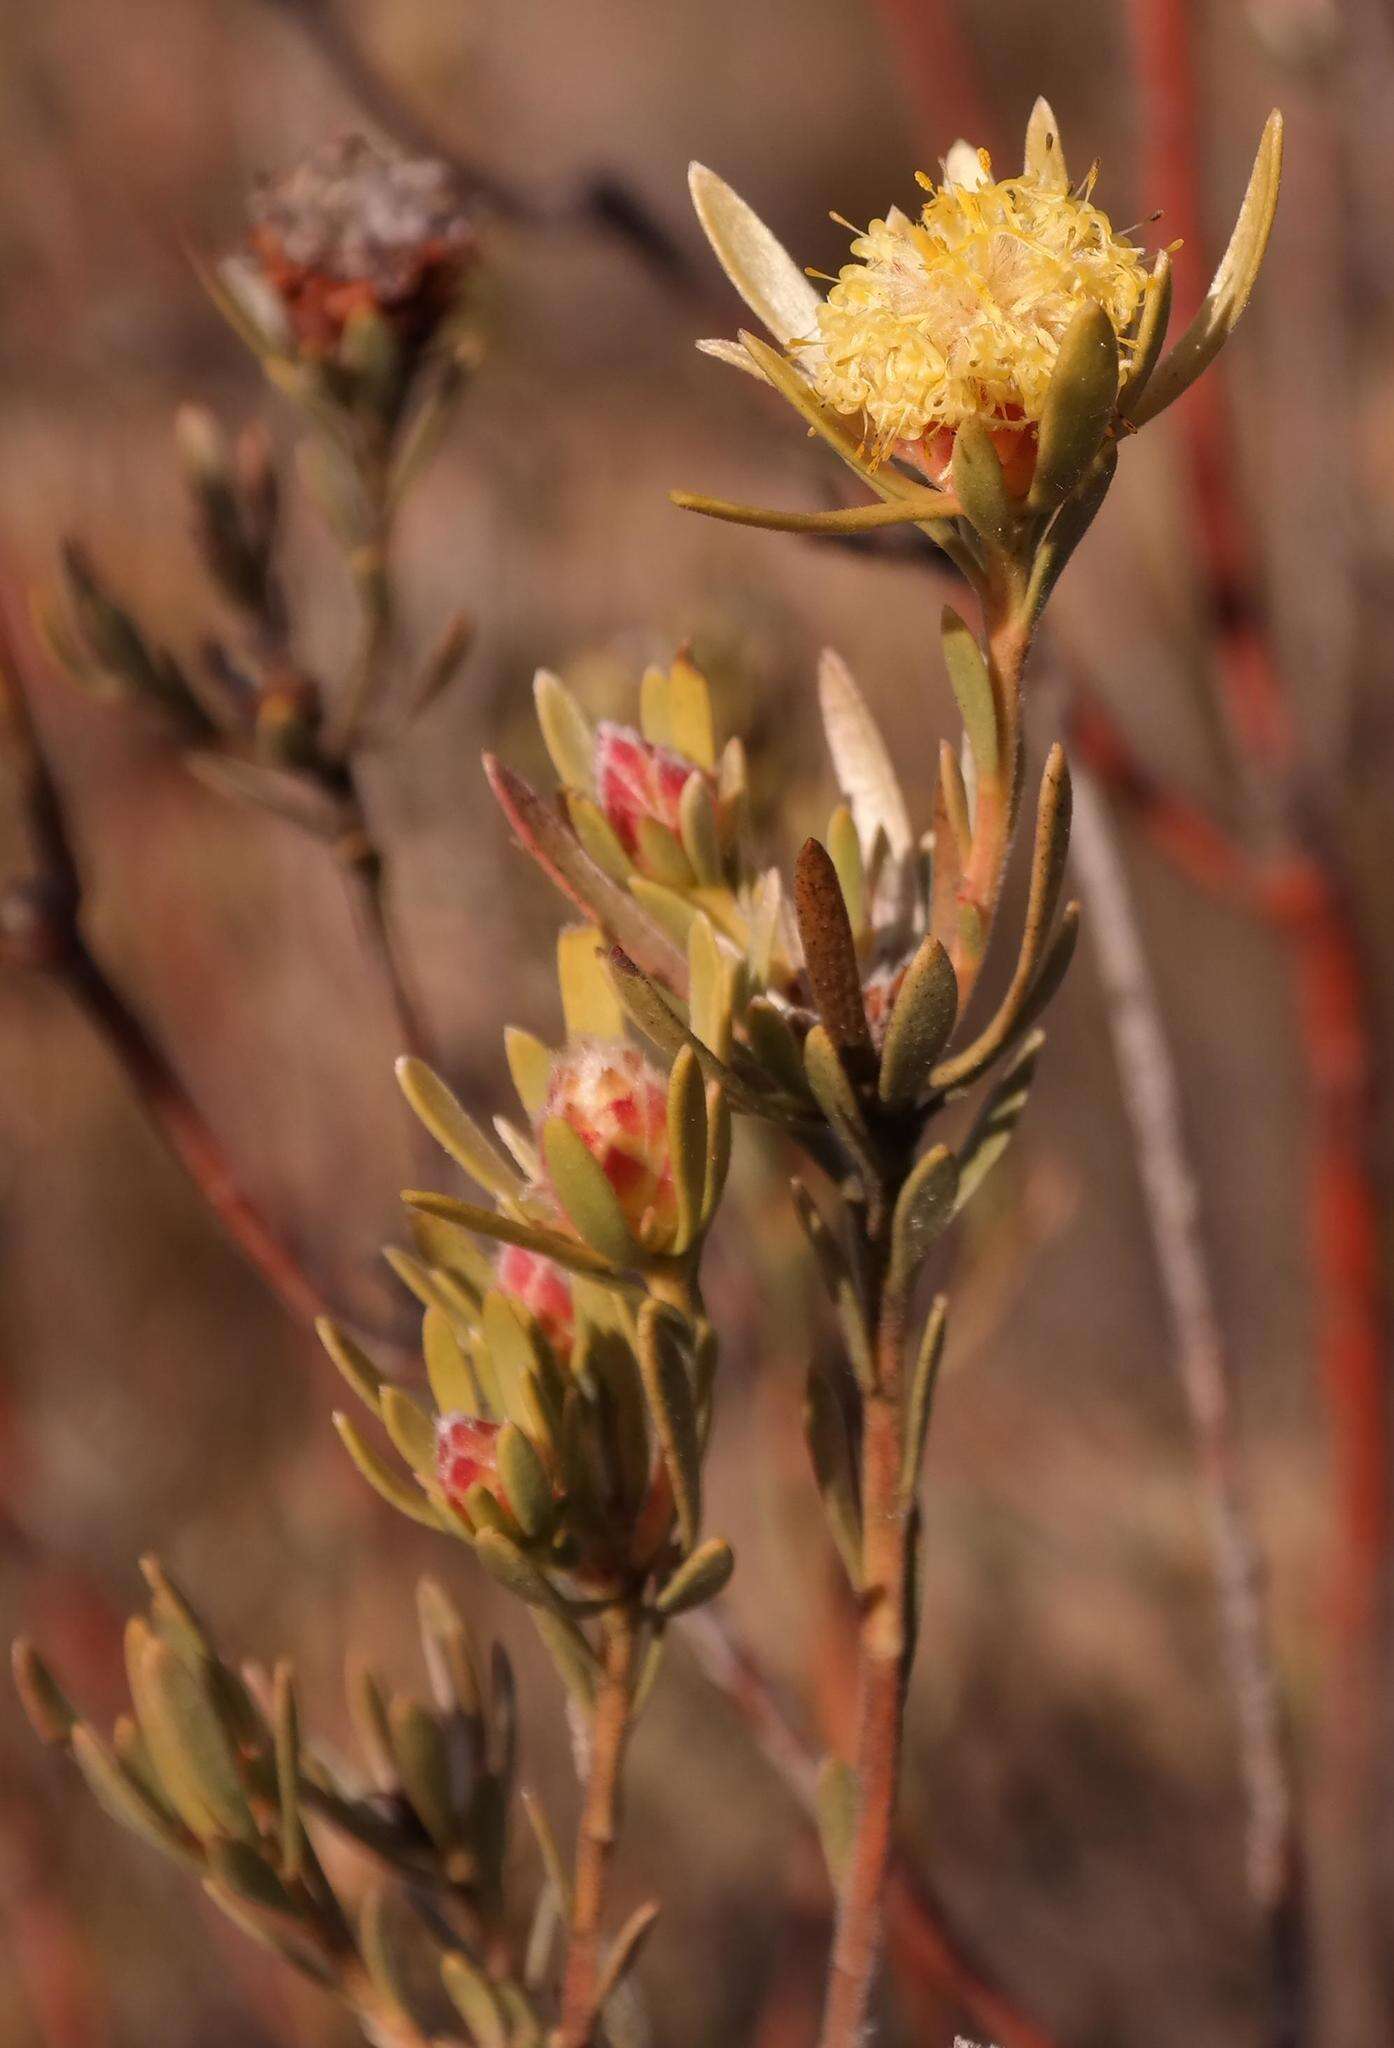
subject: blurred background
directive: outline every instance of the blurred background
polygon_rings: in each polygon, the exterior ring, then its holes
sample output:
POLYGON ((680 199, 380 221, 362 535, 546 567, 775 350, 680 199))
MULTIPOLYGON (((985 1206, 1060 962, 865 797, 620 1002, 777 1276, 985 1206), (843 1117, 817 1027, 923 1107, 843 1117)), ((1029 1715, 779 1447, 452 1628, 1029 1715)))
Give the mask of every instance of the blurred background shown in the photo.
MULTIPOLYGON (((735 183, 809 265, 836 270, 853 221, 903 203, 960 131, 1011 163, 1036 92, 1054 101, 1074 173, 1100 159, 1099 201, 1151 245, 1184 234, 1179 311, 1187 318, 1228 232, 1268 106, 1289 115, 1287 182, 1265 276, 1214 391, 1126 448, 1109 506, 1061 588, 1034 676, 1035 744, 1070 731, 1140 935, 1172 1055, 1242 1473, 1255 1519, 1306 1854, 1317 2040, 1358 2048, 1394 2040, 1386 1583, 1390 1109, 1383 1089, 1394 964, 1391 667, 1394 10, 1380 1, 765 0, 762 6, 475 0, 55 0, 0 12, 0 579, 15 631, 72 533, 163 640, 194 649, 209 621, 171 439, 175 407, 197 397, 232 425, 263 417, 289 464, 295 428, 202 293, 187 256, 238 244, 249 182, 352 127, 427 131, 528 201, 529 220, 484 214, 488 353, 447 443, 409 505, 399 548, 404 620, 420 652, 456 606, 478 624, 463 678, 373 770, 368 793, 400 949, 435 1058, 479 1113, 508 1108, 502 1024, 555 1033, 554 900, 508 841, 477 768, 482 745, 542 777, 528 685, 543 661, 600 712, 627 718, 643 663, 690 637, 731 729, 747 733, 771 856, 787 859, 834 801, 813 710, 817 650, 837 646, 883 719, 925 824, 936 745, 953 724, 933 626, 950 580, 930 563, 714 526, 667 505, 672 485, 781 505, 834 504, 845 488, 773 399, 691 348, 744 320, 689 216, 685 168, 697 156, 735 183), (604 222, 639 212, 672 239, 649 249, 604 222)), ((931 1943, 899 1953, 887 2040, 1238 2048, 1268 2038, 1263 1954, 1245 1878, 1243 1789, 1207 1518, 1165 1283, 1095 953, 1086 939, 1062 999, 1024 1134, 955 1256, 955 1319, 928 1465, 925 1614, 910 1714, 904 1841, 955 1941, 1018 2012, 997 2029, 931 1943)), ((406 1588, 431 1564, 518 1662, 527 1771, 567 1822, 575 1799, 555 1680, 519 1611, 365 1490, 333 1439, 334 1369, 222 1236, 59 980, 15 971, 0 986, 0 1616, 41 1639, 99 1719, 120 1704, 119 1617, 138 1601, 137 1556, 160 1553, 233 1653, 297 1657, 313 1723, 342 1738, 347 1646, 418 1685, 406 1588)), ((198 784, 158 727, 35 662, 34 702, 75 829, 89 942, 218 1134, 244 1186, 347 1317, 407 1339, 411 1307, 380 1263, 402 1184, 453 1184, 420 1143, 392 1080, 395 1018, 331 861, 307 838, 198 784)), ((96 1812, 69 1766, 37 1749, 7 1689, 0 1699, 0 2037, 20 2048, 242 2048, 348 2040, 347 2023, 96 1812)), ((812 2039, 829 1911, 818 1857, 796 1806, 721 1690, 681 1648, 636 1742, 619 1903, 662 1890, 665 1920, 643 1963, 657 2042, 778 2048, 812 2039)), ((726 1355, 709 1518, 742 1556, 727 1608, 810 1745, 846 1727, 845 1623, 797 1428, 805 1355, 820 1315, 780 1202, 781 1161, 747 1133, 710 1292, 726 1355)), ((347 661, 351 615, 335 549, 292 492, 288 552, 305 657, 332 675, 347 661)))

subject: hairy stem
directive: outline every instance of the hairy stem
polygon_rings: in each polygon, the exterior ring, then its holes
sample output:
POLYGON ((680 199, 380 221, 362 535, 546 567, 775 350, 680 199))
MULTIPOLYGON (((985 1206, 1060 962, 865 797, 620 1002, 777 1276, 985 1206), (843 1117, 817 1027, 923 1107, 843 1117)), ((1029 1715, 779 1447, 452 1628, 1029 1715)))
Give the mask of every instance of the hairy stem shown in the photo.
POLYGON ((632 1720, 638 1630, 634 1613, 626 1605, 610 1609, 603 1619, 603 1664, 591 1734, 591 1752, 575 1859, 572 1909, 564 1974, 557 2048, 592 2048, 598 2029, 599 1946, 608 1875, 617 1836, 621 1772, 632 1720))

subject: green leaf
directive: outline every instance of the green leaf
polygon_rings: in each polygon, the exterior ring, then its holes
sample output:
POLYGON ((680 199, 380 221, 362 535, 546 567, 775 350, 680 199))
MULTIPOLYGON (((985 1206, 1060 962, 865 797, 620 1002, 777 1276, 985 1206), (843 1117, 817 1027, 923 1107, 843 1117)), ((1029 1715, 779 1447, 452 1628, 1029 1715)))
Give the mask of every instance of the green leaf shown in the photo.
POLYGON ((897 1201, 893 1217, 891 1266, 900 1286, 909 1286, 922 1260, 952 1218, 959 1182, 958 1163, 945 1145, 935 1145, 919 1159, 909 1175, 897 1201))
POLYGON ((853 1590, 860 1591, 862 1580, 862 1530, 855 1466, 842 1404, 832 1383, 815 1362, 807 1381, 804 1411, 805 1432, 818 1488, 836 1547, 853 1590))
POLYGON ((523 1184, 519 1173, 495 1148, 444 1083, 423 1061, 411 1055, 397 1060, 395 1070, 401 1090, 426 1130, 480 1187, 506 1201, 517 1196, 523 1184))
POLYGON ((561 784, 583 792, 594 794, 595 729, 573 695, 553 673, 539 668, 534 679, 534 698, 542 737, 561 784))
POLYGON ((728 1583, 734 1570, 734 1554, 725 1539, 711 1538, 700 1544, 664 1584, 655 1602, 658 1611, 666 1618, 672 1618, 707 1602, 718 1595, 728 1583))
POLYGON ((670 828, 653 818, 641 815, 636 821, 637 863, 651 880, 679 892, 687 892, 695 886, 697 877, 678 837, 670 828))
POLYGON ((76 1722, 71 1732, 71 1752, 96 1801, 110 1817, 189 1867, 200 1868, 203 1860, 189 1836, 118 1763, 87 1723, 76 1722))
POLYGON ((940 1294, 935 1300, 923 1332, 911 1378, 906 1408, 904 1458, 901 1479, 902 1510, 908 1511, 916 1494, 944 1345, 947 1313, 947 1298, 940 1294))
POLYGON ((957 984, 949 955, 936 937, 929 935, 922 941, 906 971, 890 1013, 882 1052, 878 1088, 881 1099, 891 1108, 909 1108, 929 1088, 932 1065, 952 1035, 957 1013, 957 984))
POLYGON ((1118 399, 1120 367, 1117 336, 1106 312, 1097 303, 1086 302, 1074 316, 1062 340, 1047 391, 1039 427, 1037 460, 1027 502, 1032 513, 1052 512, 1082 483, 1110 427, 1118 399))
POLYGON ((673 1494, 682 1548, 690 1553, 698 1541, 701 1511, 700 1435, 682 1340, 671 1313, 658 1303, 648 1299, 639 1313, 637 1353, 642 1381, 673 1494))
POLYGON ((209 1682, 206 1662, 198 1669, 164 1641, 149 1631, 135 1639, 133 1696, 140 1725, 161 1782, 184 1823, 204 1840, 216 1835, 254 1842, 257 1833, 234 1757, 233 1744, 221 1718, 209 1682))
POLYGON ((427 1307, 423 1323, 423 1350, 429 1384, 439 1413, 443 1415, 458 1413, 481 1417, 487 1414, 485 1399, 473 1364, 456 1335, 450 1318, 438 1307, 427 1307))
POLYGON ((288 1882, 299 1876, 306 1845, 299 1796, 300 1743, 298 1710, 292 1667, 284 1658, 276 1666, 273 1684, 273 1720, 277 1792, 280 1821, 279 1845, 281 1874, 288 1882))
POLYGON ((1020 538, 1022 503, 1009 494, 1004 479, 1001 460, 987 425, 980 418, 970 417, 962 421, 955 432, 952 460, 952 486, 969 522, 988 543, 1002 553, 1011 554, 1020 538))
POLYGON ((569 1270, 596 1277, 608 1277, 610 1266, 580 1241, 541 1226, 518 1221, 491 1210, 432 1191, 408 1190, 401 1196, 405 1205, 445 1224, 506 1243, 518 1245, 548 1257, 569 1270))
POLYGON ((515 1542, 498 1529, 482 1529, 474 1540, 473 1548, 480 1562, 501 1585, 531 1606, 555 1610, 557 1599, 548 1581, 515 1542))
POLYGON ((627 885, 633 874, 633 864, 616 831, 594 800, 580 792, 569 790, 565 792, 565 808, 573 829, 584 850, 605 875, 621 885, 627 885))
POLYGON ((606 943, 595 924, 565 926, 557 936, 556 959, 566 1032, 569 1038, 594 1038, 616 1042, 624 1038, 625 1015, 605 966, 606 943))
POLYGON ((736 963, 720 944, 709 920, 703 915, 694 920, 688 935, 690 998, 689 1024, 691 1035, 723 1063, 730 1061, 736 963))
POLYGON ((677 1225, 671 1249, 677 1255, 690 1249, 702 1225, 708 1165, 708 1126, 705 1086, 699 1063, 690 1048, 683 1045, 676 1056, 669 1077, 667 1096, 667 1133, 677 1212, 677 1225))
POLYGON ((530 1440, 513 1422, 503 1425, 496 1444, 498 1474, 514 1514, 525 1536, 533 1541, 545 1538, 556 1525, 557 1505, 548 1474, 530 1440))
POLYGON ((606 2012, 634 1966, 662 1910, 656 1901, 648 1901, 634 1909, 620 1930, 606 1955, 600 1971, 596 1989, 596 2005, 605 2016, 606 2034, 611 2041, 617 2038, 616 2013, 606 2012))
POLYGON ((819 701, 826 737, 838 785, 851 808, 862 847, 871 848, 879 831, 884 832, 891 855, 899 860, 911 852, 913 834, 905 799, 882 735, 844 660, 833 649, 825 649, 820 656, 818 674, 819 701))
POLYGON ((382 1390, 382 1420, 393 1445, 412 1470, 423 1477, 434 1478, 436 1467, 436 1434, 433 1419, 419 1403, 398 1386, 388 1384, 382 1390))
POLYGON ((703 774, 694 771, 684 786, 680 802, 680 822, 682 847, 698 884, 710 888, 722 887, 725 875, 716 808, 709 782, 703 774))
POLYGON ((373 1413, 380 1414, 382 1389, 387 1382, 360 1346, 327 1315, 316 1318, 314 1328, 322 1345, 349 1384, 373 1413))
POLYGON ((548 1176, 561 1207, 580 1237, 602 1258, 615 1267, 633 1266, 643 1258, 616 1192, 600 1164, 577 1131, 562 1117, 551 1117, 542 1128, 542 1149, 548 1176))
POLYGON ((444 1731, 435 1717, 419 1702, 400 1695, 388 1707, 388 1722, 392 1751, 400 1782, 417 1816, 438 1849, 449 1848, 458 1831, 451 1790, 451 1767, 444 1731))
POLYGON ((827 850, 832 861, 853 933, 859 936, 866 932, 867 922, 866 880, 859 837, 850 807, 843 804, 832 813, 827 830, 827 850))
POLYGON ((31 1642, 21 1638, 13 1644, 11 1659, 14 1681, 27 1717, 39 1740, 50 1745, 63 1745, 67 1743, 77 1722, 75 1711, 31 1642))
POLYGON ((588 1717, 594 1710, 596 1691, 597 1661, 581 1629, 568 1616, 534 1607, 533 1621, 569 1696, 588 1717))
POLYGON ((518 838, 554 884, 647 972, 682 996, 686 993, 686 961, 671 939, 645 915, 633 895, 602 870, 552 810, 525 783, 490 755, 485 756, 485 769, 492 788, 518 838))
POLYGON ((505 1053, 514 1087, 529 1118, 536 1118, 546 1098, 555 1056, 552 1050, 533 1034, 514 1026, 507 1026, 504 1033, 505 1053))
POLYGON ((804 1047, 805 1076, 817 1104, 867 1180, 873 1182, 880 1176, 881 1166, 854 1089, 831 1038, 822 1023, 809 1030, 804 1047))
POLYGON ((1283 146, 1283 117, 1274 109, 1265 126, 1247 188, 1231 239, 1205 298, 1190 325, 1146 385, 1132 416, 1136 425, 1143 426, 1173 403, 1206 369, 1233 330, 1245 309, 1264 256, 1276 209, 1281 177, 1283 146))
POLYGON ((507 2026, 498 1998, 482 1970, 462 1953, 457 1951, 449 1954, 442 1960, 441 1973, 445 1990, 470 2033, 472 2048, 510 2048, 507 2026))
POLYGON ((412 1483, 393 1468, 366 1442, 350 1419, 337 1410, 332 1417, 333 1424, 350 1456, 362 1475, 380 1496, 398 1511, 417 1523, 436 1530, 451 1526, 412 1483))
POLYGON ((1030 888, 1020 950, 1010 984, 994 1017, 970 1046, 935 1069, 931 1078, 936 1088, 962 1087, 978 1076, 1004 1050, 1021 1026, 1023 1014, 1045 952, 1064 877, 1071 820, 1071 784, 1063 749, 1056 743, 1048 757, 1039 794, 1030 888))
POLYGON ((960 1208, 971 1198, 1006 1149, 1025 1108, 1044 1036, 1038 1031, 1024 1042, 1012 1063, 992 1091, 962 1147, 960 1185, 955 1208, 960 1208))
POLYGON ((945 606, 942 617, 943 650, 949 677, 968 739, 979 784, 990 782, 998 776, 1000 755, 997 707, 988 665, 969 627, 951 607, 945 606))
POLYGON ((1156 256, 1139 320, 1132 341, 1132 356, 1121 382, 1117 409, 1120 419, 1130 421, 1157 364, 1165 339, 1173 301, 1173 279, 1170 253, 1163 248, 1156 256))
POLYGON ((725 1089, 719 1082, 707 1082, 705 1093, 707 1128, 707 1152, 699 1223, 704 1229, 710 1224, 722 1197, 729 1173, 732 1149, 732 1117, 725 1089))

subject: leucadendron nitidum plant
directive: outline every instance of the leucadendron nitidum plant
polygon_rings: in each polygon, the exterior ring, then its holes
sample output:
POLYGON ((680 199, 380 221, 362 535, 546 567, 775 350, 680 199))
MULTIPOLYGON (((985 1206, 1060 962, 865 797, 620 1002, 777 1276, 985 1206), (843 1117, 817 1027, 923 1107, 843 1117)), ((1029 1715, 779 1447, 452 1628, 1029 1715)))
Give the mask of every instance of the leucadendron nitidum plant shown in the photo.
MULTIPOLYGON (((670 1623, 720 1592, 734 1565, 728 1544, 701 1534, 702 1481, 716 1385, 716 1342, 698 1272, 727 1178, 733 1113, 803 1160, 792 1192, 846 1352, 812 1365, 804 1417, 815 1480, 861 1614, 853 1753, 824 1766, 820 1806, 839 1911, 822 2031, 824 2048, 854 2048, 868 2038, 915 1629, 920 1470, 946 1331, 946 1301, 925 1289, 933 1250, 1004 1150, 1023 1111, 1043 1040, 1037 1026, 1072 957, 1078 909, 1062 900, 1070 821, 1069 770, 1056 745, 1037 785, 1029 897, 1004 993, 981 1015, 969 1009, 993 932, 1024 785, 1022 675, 1042 607, 1106 495, 1122 443, 1183 393, 1230 335, 1257 275, 1277 200, 1282 122, 1270 118, 1232 241, 1202 308, 1169 350, 1170 262, 1146 257, 1068 176, 1054 116, 1036 103, 1021 176, 995 181, 986 155, 956 143, 919 211, 873 222, 825 298, 723 181, 694 167, 693 199, 718 259, 772 338, 701 344, 769 385, 866 485, 874 503, 794 515, 675 493, 683 507, 751 525, 839 535, 910 522, 960 571, 978 623, 946 609, 941 636, 964 739, 938 743, 932 802, 917 816, 920 763, 903 780, 844 660, 824 654, 817 689, 840 801, 785 878, 752 845, 743 748, 717 735, 707 682, 687 652, 641 678, 635 724, 597 723, 554 675, 538 674, 535 704, 558 786, 541 794, 492 757, 485 770, 518 840, 568 898, 578 918, 557 943, 564 1041, 509 1030, 505 1049, 523 1113, 487 1134, 419 1058, 398 1067, 409 1103, 477 1192, 407 1194, 413 1246, 388 1255, 422 1305, 427 1402, 382 1373, 349 1331, 325 1321, 322 1338, 371 1417, 336 1421, 353 1461, 395 1509, 460 1543, 532 1612, 567 1689, 585 1793, 570 1876, 537 1814, 548 1879, 538 1924, 566 1919, 565 1961, 554 1982, 537 1929, 521 1969, 491 1928, 512 1742, 487 1734, 493 1716, 432 1593, 426 1618, 437 1710, 365 1698, 378 1792, 354 1794, 301 1756, 288 1678, 271 1691, 235 1680, 164 1583, 132 1646, 133 1716, 106 1747, 77 1721, 32 1651, 20 1653, 20 1682, 40 1733, 69 1745, 105 1805, 200 1871, 220 1899, 345 1993, 376 2039, 422 2040, 380 1932, 354 1936, 309 1852, 302 1814, 337 1822, 419 1883, 441 1881, 475 1917, 442 1960, 446 1986, 478 2048, 590 2048, 626 2038, 627 1974, 657 1909, 643 1906, 602 1951, 623 1759, 670 1623)), ((419 337, 390 294, 322 289, 323 246, 286 238, 288 193, 266 207, 254 254, 222 280, 301 402, 361 425, 379 367, 419 337)), ((309 179, 334 250, 359 247, 334 210, 340 188, 309 179)), ((395 440, 397 385, 387 376, 369 423, 380 450, 395 440)))

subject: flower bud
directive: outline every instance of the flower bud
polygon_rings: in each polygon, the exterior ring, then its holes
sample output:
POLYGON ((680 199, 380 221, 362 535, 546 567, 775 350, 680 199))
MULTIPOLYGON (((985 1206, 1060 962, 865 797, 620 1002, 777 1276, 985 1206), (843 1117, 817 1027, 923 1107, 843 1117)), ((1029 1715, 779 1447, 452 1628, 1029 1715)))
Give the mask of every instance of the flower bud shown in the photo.
POLYGON ((438 1417, 436 1432, 436 1473, 446 1497, 461 1506, 470 1488, 483 1478, 496 1493, 500 1491, 497 1475, 497 1441, 500 1431, 499 1424, 460 1413, 449 1413, 438 1417))
POLYGON ((637 1233, 649 1215, 660 1233, 676 1223, 676 1202, 667 1135, 667 1090, 664 1078, 637 1050, 629 1046, 590 1041, 572 1047, 555 1061, 539 1125, 560 1117, 576 1131, 603 1170, 632 1229, 637 1233))
POLYGON ((628 855, 642 860, 640 825, 645 819, 679 837, 681 829, 681 799, 692 774, 704 774, 697 764, 671 749, 649 742, 635 729, 607 722, 597 728, 594 759, 594 776, 600 806, 628 855))
POLYGON ((572 1287, 568 1275, 553 1261, 522 1246, 506 1245, 501 1248, 496 1263, 496 1279, 500 1290, 523 1306, 535 1318, 559 1362, 566 1363, 570 1358, 575 1332, 575 1314, 572 1287))

